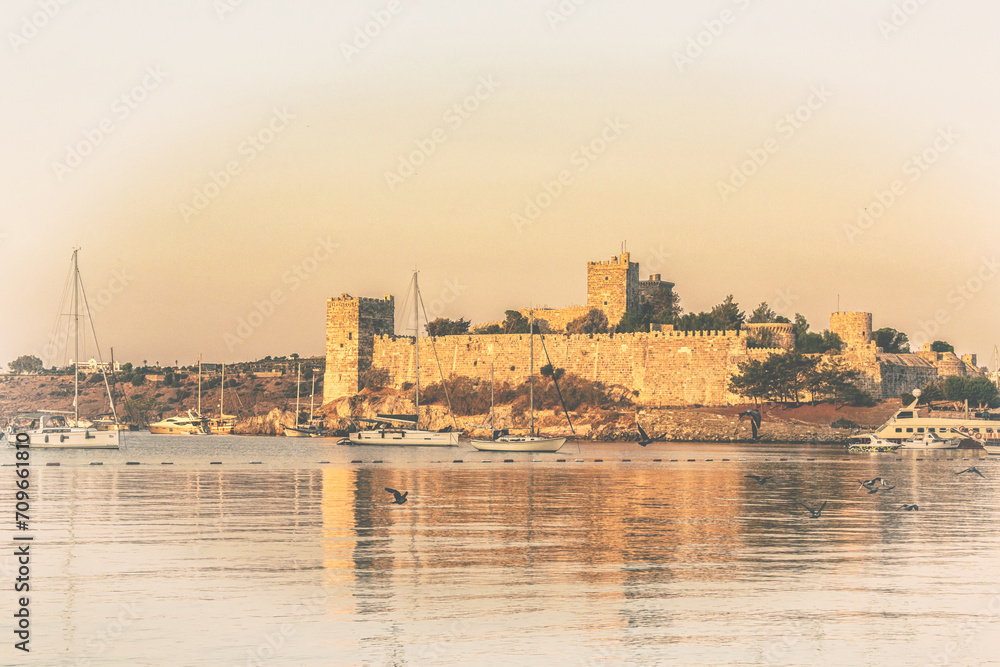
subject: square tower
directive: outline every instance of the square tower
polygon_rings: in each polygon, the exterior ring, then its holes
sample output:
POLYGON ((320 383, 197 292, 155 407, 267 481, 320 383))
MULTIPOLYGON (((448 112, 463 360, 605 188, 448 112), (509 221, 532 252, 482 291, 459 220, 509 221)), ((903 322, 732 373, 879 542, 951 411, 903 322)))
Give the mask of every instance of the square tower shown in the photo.
POLYGON ((344 293, 341 297, 328 299, 326 335, 326 369, 324 379, 324 404, 339 397, 358 394, 361 375, 371 367, 374 347, 374 336, 379 335, 394 335, 394 297, 387 295, 382 299, 357 298, 344 293))
POLYGON ((602 310, 606 315, 609 325, 613 327, 618 324, 627 311, 635 309, 639 306, 639 265, 629 261, 629 253, 625 252, 608 262, 588 262, 587 271, 587 308, 602 310))

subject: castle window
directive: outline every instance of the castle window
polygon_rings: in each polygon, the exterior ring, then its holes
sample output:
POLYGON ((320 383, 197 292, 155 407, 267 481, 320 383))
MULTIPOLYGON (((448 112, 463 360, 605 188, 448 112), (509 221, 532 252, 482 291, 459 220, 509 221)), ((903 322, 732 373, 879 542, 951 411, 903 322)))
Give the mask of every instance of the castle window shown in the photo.
POLYGON ((342 342, 340 345, 340 348, 343 348, 344 346, 344 345, 342 342))
POLYGON ((605 280, 607 281, 609 280, 609 276, 605 276, 605 280))
POLYGON ((348 335, 348 340, 352 340, 353 336, 353 332, 349 332, 348 335))
POLYGON ((608 304, 608 303, 605 299, 604 304, 606 307, 608 304))

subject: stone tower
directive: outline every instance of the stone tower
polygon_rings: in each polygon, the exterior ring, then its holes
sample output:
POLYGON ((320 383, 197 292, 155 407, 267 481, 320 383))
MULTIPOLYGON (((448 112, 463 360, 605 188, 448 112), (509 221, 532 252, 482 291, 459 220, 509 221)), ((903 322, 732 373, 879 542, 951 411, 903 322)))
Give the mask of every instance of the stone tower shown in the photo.
POLYGON ((848 350, 867 348, 872 340, 872 314, 863 312, 836 312, 831 314, 831 320, 830 331, 838 335, 848 350))
POLYGON ((587 308, 602 310, 605 314, 611 327, 616 326, 627 311, 639 307, 639 265, 629 261, 629 253, 625 252, 608 262, 587 262, 587 308))
POLYGON ((395 335, 394 314, 394 297, 387 295, 382 299, 356 298, 344 293, 341 297, 328 299, 327 308, 326 345, 326 370, 324 378, 324 404, 341 396, 353 395, 358 392, 361 375, 371 367, 375 335, 395 335))

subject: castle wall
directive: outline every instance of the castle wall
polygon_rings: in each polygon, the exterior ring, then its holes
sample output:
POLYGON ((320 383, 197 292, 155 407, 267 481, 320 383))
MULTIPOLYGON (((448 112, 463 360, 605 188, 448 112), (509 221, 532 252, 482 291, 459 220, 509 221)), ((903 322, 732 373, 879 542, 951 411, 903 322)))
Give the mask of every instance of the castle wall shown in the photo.
POLYGON ((607 262, 588 262, 587 271, 587 306, 604 311, 611 327, 616 326, 627 311, 637 308, 639 304, 639 265, 629 261, 629 253, 625 252, 620 257, 616 257, 607 262))
POLYGON ((836 312, 831 314, 830 331, 838 335, 848 349, 867 347, 872 339, 872 314, 863 312, 836 312))
POLYGON ((588 306, 572 306, 567 308, 557 309, 534 309, 526 308, 519 310, 520 314, 525 317, 529 317, 529 311, 534 310, 534 316, 540 325, 543 321, 549 328, 552 332, 564 332, 568 323, 588 313, 592 309, 588 306))
MULTIPOLYGON (((747 358, 745 334, 734 332, 655 332, 631 334, 568 335, 544 335, 544 342, 553 364, 583 378, 609 385, 619 385, 639 393, 635 401, 641 405, 723 405, 743 402, 727 390, 728 380, 737 369, 738 362, 747 358)), ((528 379, 530 347, 529 335, 459 336, 420 339, 420 381, 422 386, 439 381, 440 377, 434 355, 434 345, 445 377, 452 374, 488 380, 492 361, 496 383, 520 384, 528 379)), ((414 381, 412 340, 390 336, 375 336, 372 364, 389 372, 391 386, 398 388, 414 381)), ((547 363, 542 347, 542 336, 535 336, 535 373, 547 363)))
POLYGON ((742 326, 746 329, 748 335, 753 336, 761 332, 770 332, 770 342, 772 346, 786 351, 794 349, 795 344, 794 325, 791 323, 747 323, 742 326))
POLYGON ((324 376, 324 403, 344 395, 352 395, 358 393, 360 376, 371 367, 375 335, 394 334, 394 298, 387 294, 383 299, 357 298, 344 293, 341 297, 329 299, 327 305, 326 340, 326 368, 324 376))

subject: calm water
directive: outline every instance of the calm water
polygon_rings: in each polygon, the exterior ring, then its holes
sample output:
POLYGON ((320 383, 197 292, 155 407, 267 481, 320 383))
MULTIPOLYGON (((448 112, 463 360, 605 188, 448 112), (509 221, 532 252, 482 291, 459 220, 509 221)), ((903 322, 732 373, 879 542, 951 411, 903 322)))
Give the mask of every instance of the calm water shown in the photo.
MULTIPOLYGON (((1000 527, 1000 460, 971 454, 848 455, 833 446, 767 446, 657 443, 644 449, 632 444, 568 444, 557 454, 485 454, 468 448, 388 448, 335 446, 334 441, 236 437, 177 437, 128 434, 126 452, 32 452, 31 659, 12 648, 13 558, 0 556, 4 584, 2 664, 67 665, 509 665, 1000 664, 1000 527), (857 479, 885 476, 896 489, 875 495, 857 491, 857 479), (409 503, 394 506, 385 486, 409 491, 409 503), (819 519, 793 503, 796 497, 812 507, 829 501, 819 519), (749 473, 775 475, 764 487, 743 476, 749 473), (954 474, 973 464, 987 477, 954 474), (919 504, 917 512, 895 511, 903 502, 919 504)), ((0 503, 13 514, 13 468, 0 468, 0 503)))

